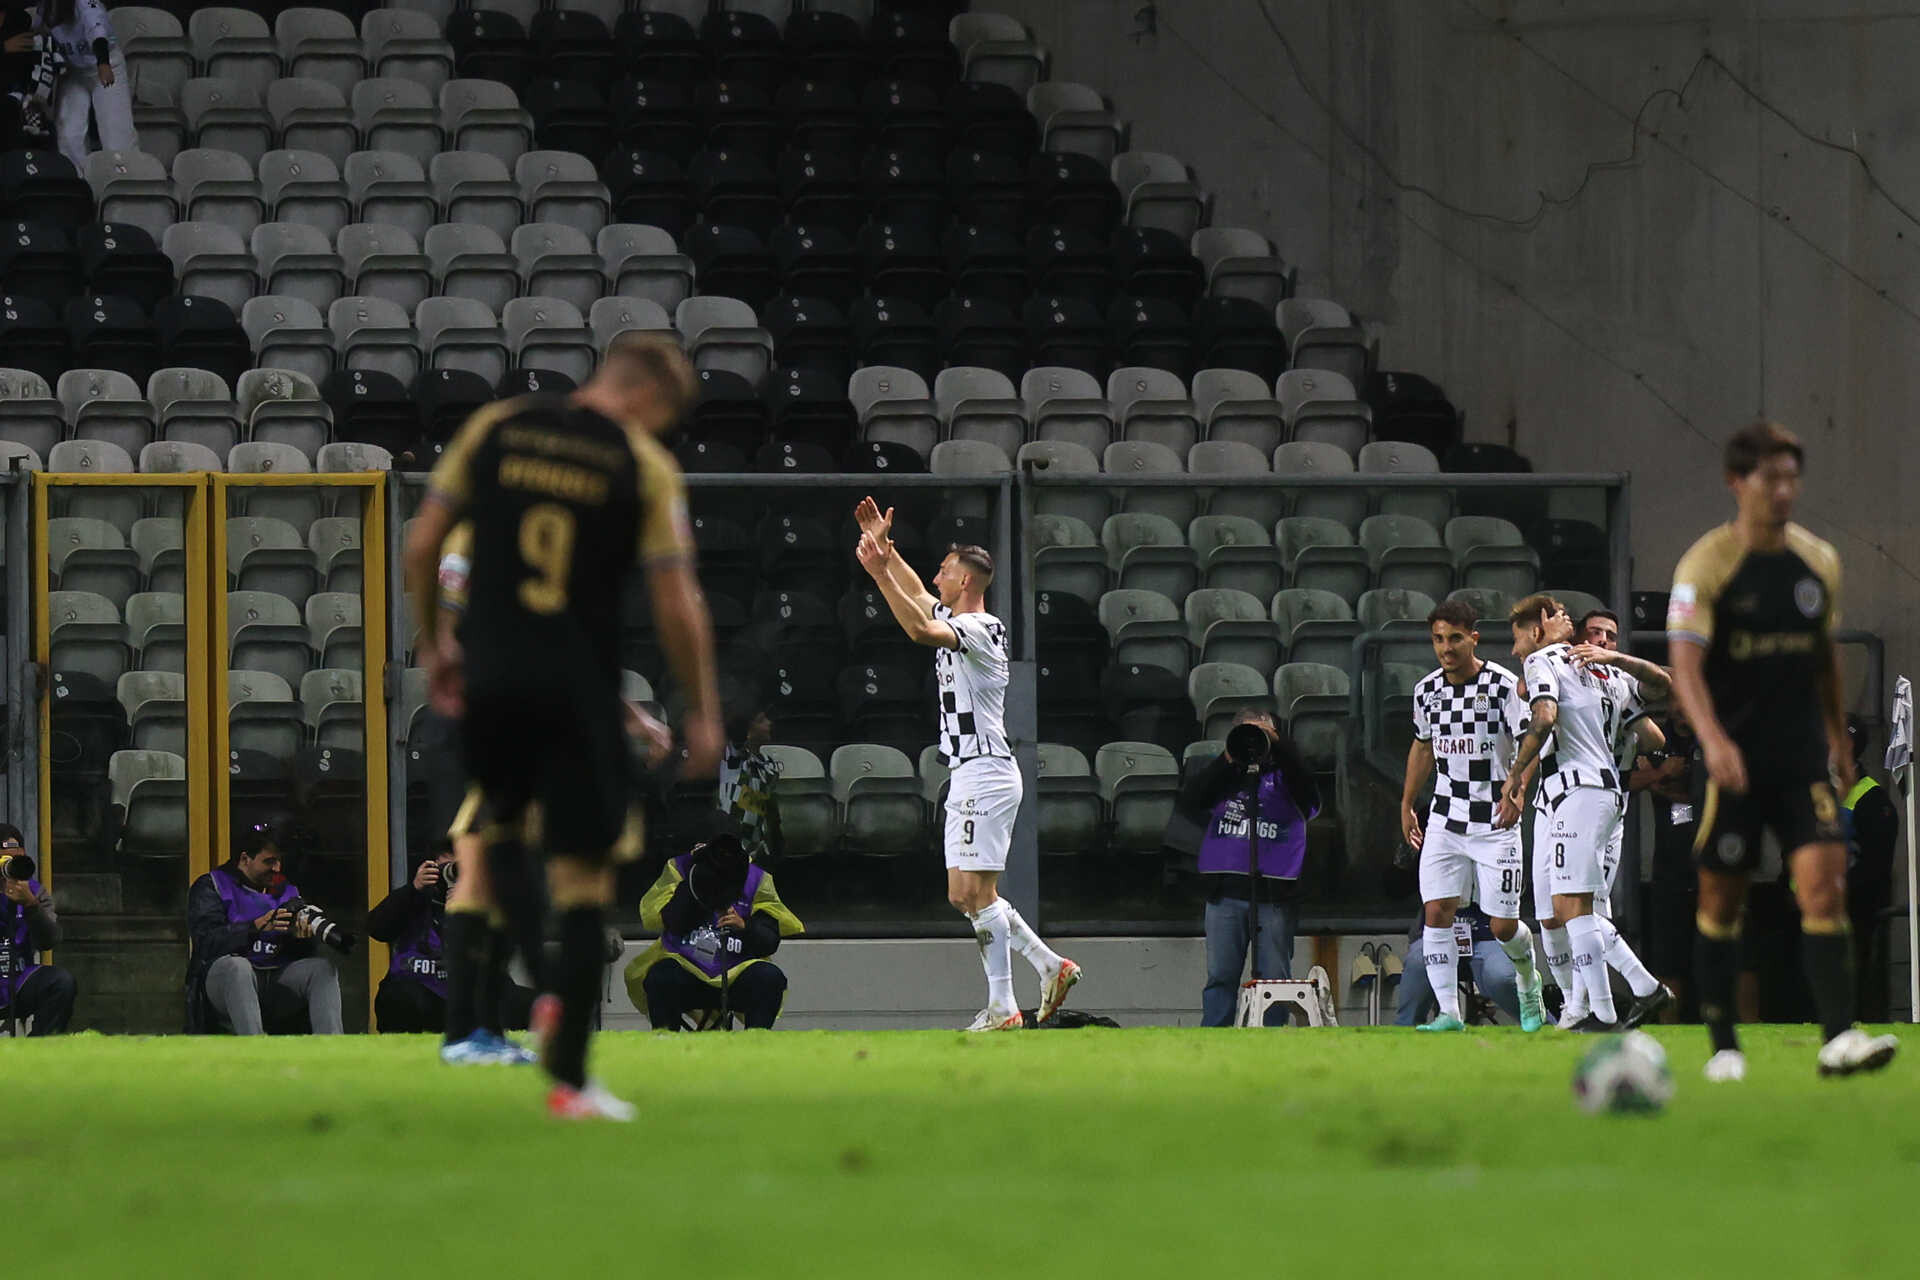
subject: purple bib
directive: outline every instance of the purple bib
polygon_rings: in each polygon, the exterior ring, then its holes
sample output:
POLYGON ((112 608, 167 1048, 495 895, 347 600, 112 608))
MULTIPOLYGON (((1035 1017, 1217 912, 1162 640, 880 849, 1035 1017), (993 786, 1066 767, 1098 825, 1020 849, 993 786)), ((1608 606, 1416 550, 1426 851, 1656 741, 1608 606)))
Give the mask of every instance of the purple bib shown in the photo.
MULTIPOLYGON (((665 950, 684 959, 709 978, 716 980, 743 961, 745 957, 730 963, 721 949, 721 939, 716 923, 722 911, 711 916, 707 922, 686 935, 664 934, 661 940, 665 950)), ((753 899, 765 875, 764 869, 757 865, 751 865, 744 880, 740 898, 732 904, 732 910, 744 920, 750 919, 753 899)), ((673 860, 673 865, 685 879, 692 855, 683 855, 673 860)))
MULTIPOLYGON (((1261 876, 1286 880, 1297 880, 1303 867, 1306 849, 1306 815, 1301 814, 1278 771, 1261 774, 1255 802, 1255 840, 1258 872, 1261 876)), ((1202 873, 1246 874, 1249 869, 1248 825, 1245 795, 1238 791, 1217 805, 1210 818, 1198 852, 1198 870, 1202 873)))
POLYGON ((403 977, 420 983, 442 999, 446 998, 446 973, 443 961, 444 954, 440 930, 435 923, 432 910, 428 908, 418 912, 409 922, 407 929, 393 945, 389 968, 389 976, 403 977))
MULTIPOLYGON (((252 888, 244 880, 235 878, 222 867, 211 872, 211 878, 227 910, 228 923, 232 925, 250 925, 254 920, 299 898, 299 890, 290 882, 284 882, 276 892, 271 894, 252 888)), ((249 962, 257 969, 275 969, 287 963, 283 955, 286 944, 292 940, 291 931, 275 931, 254 935, 248 954, 249 962)))
MULTIPOLYGON (((35 952, 30 939, 26 905, 0 898, 0 904, 12 914, 0 917, 0 1005, 9 1005, 24 980, 40 967, 32 958, 35 952)), ((29 890, 37 901, 43 890, 42 885, 36 879, 29 879, 29 890)))

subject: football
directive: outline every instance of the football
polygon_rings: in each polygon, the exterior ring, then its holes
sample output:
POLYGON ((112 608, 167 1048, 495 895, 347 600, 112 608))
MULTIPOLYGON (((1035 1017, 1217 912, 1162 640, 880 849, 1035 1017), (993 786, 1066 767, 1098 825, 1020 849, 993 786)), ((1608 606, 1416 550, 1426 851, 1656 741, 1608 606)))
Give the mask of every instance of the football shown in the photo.
POLYGON ((1576 1068, 1572 1083, 1574 1098, 1588 1112, 1652 1112, 1660 1110, 1673 1096, 1674 1084, 1663 1047, 1654 1038, 1639 1030, 1608 1037, 1585 1052, 1576 1068))

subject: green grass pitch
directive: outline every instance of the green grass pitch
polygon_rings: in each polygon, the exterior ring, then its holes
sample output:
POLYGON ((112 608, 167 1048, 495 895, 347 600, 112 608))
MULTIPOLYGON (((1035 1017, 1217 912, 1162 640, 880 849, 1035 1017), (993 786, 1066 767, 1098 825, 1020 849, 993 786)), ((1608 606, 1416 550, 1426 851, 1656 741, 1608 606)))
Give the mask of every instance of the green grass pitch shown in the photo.
POLYGON ((1587 1116, 1570 1100, 1570 1070, 1588 1041, 1556 1033, 1478 1032, 1432 1038, 1396 1030, 1125 1030, 968 1036, 950 1032, 601 1035, 595 1073, 643 1108, 635 1126, 549 1122, 531 1069, 443 1068, 423 1037, 254 1040, 98 1037, 0 1043, 6 1161, 0 1179, 8 1275, 44 1277, 708 1276, 825 1277, 1174 1276, 1233 1273, 1356 1275, 1796 1276, 1913 1274, 1912 1210, 1920 1183, 1920 1033, 1884 1074, 1836 1082, 1815 1078, 1813 1028, 1748 1029, 1748 1082, 1711 1088, 1702 1082, 1703 1031, 1662 1028, 1680 1091, 1660 1117, 1587 1116))

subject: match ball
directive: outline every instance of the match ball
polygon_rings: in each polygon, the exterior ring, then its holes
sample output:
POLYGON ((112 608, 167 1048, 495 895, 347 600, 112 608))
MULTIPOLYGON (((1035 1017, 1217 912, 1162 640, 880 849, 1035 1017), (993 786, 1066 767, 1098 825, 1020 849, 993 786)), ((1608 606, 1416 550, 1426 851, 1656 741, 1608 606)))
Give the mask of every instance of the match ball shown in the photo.
POLYGON ((1585 1053, 1575 1070, 1571 1086, 1576 1100, 1587 1112, 1644 1113, 1659 1111, 1674 1095, 1674 1083, 1663 1047, 1652 1037, 1638 1030, 1619 1036, 1608 1036, 1585 1053))

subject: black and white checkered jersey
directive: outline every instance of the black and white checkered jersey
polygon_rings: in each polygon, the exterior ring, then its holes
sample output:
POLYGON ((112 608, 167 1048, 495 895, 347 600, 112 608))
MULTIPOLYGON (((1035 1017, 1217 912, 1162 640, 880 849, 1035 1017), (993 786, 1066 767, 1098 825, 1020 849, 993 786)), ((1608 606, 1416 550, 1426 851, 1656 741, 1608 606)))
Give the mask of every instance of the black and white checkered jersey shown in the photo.
POLYGON ((1000 620, 985 612, 954 614, 943 605, 935 605, 932 616, 952 626, 959 643, 958 649, 936 648, 935 661, 939 703, 939 746, 941 759, 949 768, 981 756, 1013 757, 1004 725, 1004 702, 1009 676, 1008 630, 1000 620))
POLYGON ((1623 727, 1646 712, 1637 680, 1612 667, 1583 668, 1571 659, 1571 645, 1549 645, 1527 656, 1523 670, 1527 708, 1542 698, 1557 701, 1555 727, 1541 751, 1535 806, 1549 809, 1575 787, 1605 788, 1619 794, 1623 787, 1614 752, 1623 727))
POLYGON ((1434 670, 1416 685, 1414 693, 1414 730, 1416 739, 1432 746, 1435 776, 1428 830, 1436 823, 1445 831, 1463 836, 1493 832, 1499 793, 1505 780, 1517 730, 1515 691, 1519 683, 1511 672, 1487 661, 1472 680, 1458 685, 1448 679, 1443 669, 1434 670))

